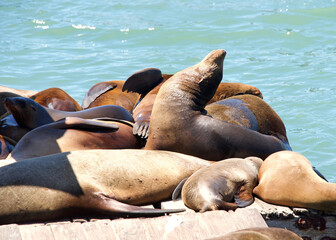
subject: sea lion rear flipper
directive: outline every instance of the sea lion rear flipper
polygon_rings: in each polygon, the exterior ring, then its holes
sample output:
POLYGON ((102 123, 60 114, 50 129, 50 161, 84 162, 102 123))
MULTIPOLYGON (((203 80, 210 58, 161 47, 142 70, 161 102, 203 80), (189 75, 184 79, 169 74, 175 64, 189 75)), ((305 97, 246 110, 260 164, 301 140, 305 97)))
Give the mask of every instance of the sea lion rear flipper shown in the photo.
POLYGON ((316 174, 327 182, 328 182, 328 181, 320 171, 315 168, 317 167, 312 166, 314 167, 312 167, 316 174))
POLYGON ((143 95, 147 94, 148 92, 158 85, 163 81, 163 78, 160 70, 156 68, 145 68, 145 69, 138 71, 133 74, 127 79, 126 80, 122 88, 122 91, 126 91, 136 92, 143 95))
POLYGON ((92 208, 97 210, 102 213, 107 214, 120 213, 124 213, 131 216, 158 216, 163 215, 169 213, 173 213, 182 212, 186 210, 184 209, 155 209, 145 208, 124 203, 118 201, 110 197, 103 193, 99 192, 95 192, 90 195, 86 199, 92 208))
POLYGON ((109 123, 105 121, 101 121, 86 119, 84 119, 76 117, 67 117, 63 120, 59 120, 61 121, 59 122, 64 121, 64 126, 63 124, 61 128, 65 129, 69 128, 74 129, 98 129, 107 128, 116 131, 119 129, 119 126, 113 123, 109 123))
POLYGON ((90 104, 100 96, 105 93, 117 87, 117 84, 109 83, 102 82, 93 86, 86 94, 83 101, 82 106, 83 110, 84 109, 88 108, 90 104))
POLYGON ((188 178, 184 178, 177 186, 173 192, 172 195, 172 200, 174 200, 174 201, 180 198, 181 196, 181 194, 182 188, 184 184, 188 178))

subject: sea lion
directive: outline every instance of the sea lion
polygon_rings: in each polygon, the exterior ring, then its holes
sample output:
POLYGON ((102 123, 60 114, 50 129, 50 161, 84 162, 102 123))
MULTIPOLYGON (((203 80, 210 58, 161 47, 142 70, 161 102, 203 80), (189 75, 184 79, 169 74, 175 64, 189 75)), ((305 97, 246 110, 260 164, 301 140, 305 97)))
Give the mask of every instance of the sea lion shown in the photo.
MULTIPOLYGON (((132 116, 133 116, 135 123, 133 130, 134 134, 139 136, 143 138, 147 138, 148 136, 150 118, 154 102, 158 92, 164 82, 174 75, 170 74, 161 74, 161 70, 154 68, 146 68, 135 73, 130 76, 125 82, 123 87, 123 91, 137 92, 141 95, 140 99, 137 105, 134 107, 132 116)), ((262 94, 260 90, 256 87, 245 84, 239 83, 220 83, 213 97, 207 104, 227 98, 235 95, 246 94, 253 94, 261 98, 262 98, 262 94)))
POLYGON ((44 90, 37 93, 30 97, 32 99, 41 105, 45 107, 57 110, 66 111, 78 111, 82 110, 81 106, 78 104, 76 100, 75 100, 63 90, 59 88, 49 88, 44 90))
POLYGON ((213 96, 222 78, 223 64, 224 58, 227 53, 223 50, 215 50, 210 53, 199 63, 182 71, 177 73, 165 82, 162 86, 155 100, 152 112, 148 140, 145 149, 153 149, 174 151, 188 154, 210 160, 221 160, 226 158, 255 156, 263 159, 272 153, 287 149, 282 141, 276 137, 262 134, 246 128, 221 121, 207 116, 204 108, 206 104, 213 96))
MULTIPOLYGON (((240 158, 232 158, 223 160, 212 164, 212 165, 201 168, 190 176, 183 185, 181 194, 184 204, 195 211, 205 212, 205 211, 222 209, 227 210, 234 210, 238 207, 245 207, 253 203, 252 189, 257 185, 258 173, 260 167, 263 161, 259 158, 255 157, 249 157, 244 159, 240 158)), ((174 190, 173 199, 176 198, 177 193, 174 190)))
POLYGON ((30 97, 38 92, 39 91, 31 90, 25 90, 17 89, 9 87, 4 86, 0 86, 0 92, 9 92, 25 97, 29 98, 30 97))
POLYGON ((301 240, 302 238, 295 233, 286 229, 273 227, 269 227, 265 228, 249 228, 236 231, 221 236, 208 239, 209 240, 263 240, 301 240))
POLYGON ((115 105, 120 106, 124 108, 131 113, 139 97, 139 94, 132 92, 127 93, 122 91, 122 87, 125 81, 119 80, 115 80, 111 81, 101 82, 96 84, 89 89, 85 96, 82 104, 82 108, 85 109, 106 105, 115 105))
POLYGON ((248 94, 231 97, 208 105, 205 108, 207 115, 211 116, 216 119, 235 124, 257 131, 263 134, 275 136, 278 138, 290 148, 289 145, 285 126, 283 122, 279 116, 272 108, 272 107, 259 97, 248 94))
POLYGON ((34 129, 26 134, 16 145, 12 152, 8 155, 7 159, 13 159, 17 161, 30 158, 48 155, 56 153, 76 150, 95 149, 139 149, 142 147, 140 141, 133 135, 132 130, 133 125, 132 123, 115 119, 102 120, 91 120, 73 117, 66 117, 66 118, 34 129), (45 147, 41 147, 41 140, 42 142, 45 147))
POLYGON ((4 103, 5 99, 5 98, 10 97, 20 97, 20 95, 10 92, 0 92, 0 119, 1 119, 9 115, 7 108, 6 108, 4 103))
POLYGON ((13 149, 15 145, 12 141, 5 136, 1 135, 0 136, 0 160, 4 159, 8 158, 7 157, 13 149))
POLYGON ((91 109, 73 112, 63 111, 48 108, 44 107, 37 103, 33 100, 28 98, 18 97, 4 99, 6 107, 10 110, 19 126, 28 128, 30 130, 43 125, 62 119, 66 117, 76 117, 88 119, 105 117, 120 119, 128 121, 133 122, 133 119, 129 112, 123 108, 119 106, 112 105, 108 105, 97 107, 91 109))
POLYGON ((258 177, 259 183, 253 192, 263 200, 270 203, 294 207, 310 208, 319 210, 336 211, 336 183, 330 183, 321 178, 313 169, 309 160, 299 153, 290 151, 281 151, 271 155, 266 159, 260 168, 258 177))
POLYGON ((0 119, 0 134, 6 137, 15 145, 26 133, 30 131, 28 128, 19 126, 14 117, 12 114, 10 114, 4 117, 5 118, 0 119))
POLYGON ((144 205, 168 199, 179 182, 200 168, 212 164, 208 161, 187 155, 165 151, 134 150, 88 150, 60 153, 36 158, 28 159, 7 165, 0 168, 0 224, 36 221, 57 220, 62 218, 102 215, 112 217, 119 213, 124 215, 131 216, 145 214, 149 215, 162 214, 167 211, 156 209, 145 209, 125 204, 144 205))

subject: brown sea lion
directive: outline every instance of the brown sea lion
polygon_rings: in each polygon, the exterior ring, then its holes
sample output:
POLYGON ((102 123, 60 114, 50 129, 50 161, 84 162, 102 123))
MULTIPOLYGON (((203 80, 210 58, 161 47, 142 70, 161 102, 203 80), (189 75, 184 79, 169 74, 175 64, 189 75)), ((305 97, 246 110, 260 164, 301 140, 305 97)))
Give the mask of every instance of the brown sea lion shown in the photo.
POLYGON ((272 108, 272 107, 259 97, 249 94, 242 95, 234 96, 208 105, 204 108, 207 111, 207 115, 211 116, 216 119, 235 124, 257 131, 263 134, 275 136, 280 139, 290 148, 287 137, 285 125, 279 116, 272 108))
POLYGON ((19 126, 28 128, 30 130, 43 125, 62 119, 66 117, 76 117, 88 119, 106 117, 119 119, 128 121, 133 122, 133 119, 129 112, 123 108, 119 106, 111 105, 96 107, 91 109, 73 112, 63 111, 48 108, 44 107, 37 103, 33 100, 28 98, 18 97, 8 98, 5 101, 6 108, 10 110, 19 126))
POLYGON ((24 90, 16 89, 9 87, 4 86, 0 86, 0 92, 9 92, 25 97, 29 98, 30 97, 38 92, 39 91, 31 90, 24 90))
POLYGON ((250 156, 256 156, 263 159, 272 153, 286 149, 284 143, 276 137, 262 134, 246 128, 221 121, 207 116, 204 108, 206 104, 213 96, 222 78, 223 65, 223 61, 226 54, 225 50, 215 50, 210 53, 199 63, 182 71, 177 73, 163 84, 155 100, 152 112, 148 140, 145 149, 154 149, 174 151, 192 155, 211 160, 219 160, 227 158, 236 157, 244 158, 250 156))
MULTIPOLYGON (((195 211, 199 211, 202 212, 212 210, 217 210, 221 209, 226 210, 234 210, 238 207, 245 207, 253 203, 252 189, 257 185, 259 169, 263 161, 259 158, 255 157, 249 157, 244 159, 240 158, 232 158, 223 160, 206 167, 201 168, 190 176, 183 185, 181 194, 184 204, 195 211)), ((173 194, 173 199, 176 198, 177 193, 175 190, 173 194)), ((178 185, 177 190, 181 187, 178 185)))
POLYGON ((16 143, 14 143, 9 139, 6 136, 0 135, 0 160, 4 159, 8 158, 7 157, 13 149, 16 143))
POLYGON ((122 91, 122 87, 125 81, 119 80, 110 81, 102 82, 96 84, 92 87, 90 89, 86 94, 83 101, 82 106, 83 109, 93 108, 94 107, 106 105, 115 105, 120 106, 124 108, 131 113, 139 97, 139 94, 132 92, 127 93, 122 91))
POLYGON ((0 224, 33 221, 57 220, 66 217, 91 216, 102 215, 112 217, 121 214, 129 216, 164 214, 167 210, 153 209, 144 209, 126 204, 143 205, 150 204, 167 199, 171 196, 174 189, 181 180, 189 176, 200 168, 209 165, 209 161, 178 153, 163 151, 134 150, 90 150, 67 152, 36 158, 28 159, 7 165, 0 168, 0 224))
POLYGON ((57 110, 66 111, 78 111, 82 110, 81 106, 78 104, 76 100, 75 100, 63 90, 59 88, 49 88, 44 90, 37 93, 30 97, 32 99, 41 105, 45 107, 57 110))
MULTIPOLYGON (((139 71, 131 75, 125 82, 123 87, 123 91, 127 91, 136 92, 141 94, 140 100, 133 110, 133 116, 135 123, 133 130, 134 134, 139 136, 143 138, 147 138, 148 136, 150 118, 154 102, 158 92, 164 82, 174 75, 168 74, 161 74, 161 70, 153 68, 148 68, 139 71)), ((236 95, 245 94, 252 94, 258 96, 262 99, 262 94, 260 90, 255 87, 246 84, 238 83, 220 83, 214 95, 208 104, 217 101, 236 95)))
POLYGON ((302 238, 295 233, 286 229, 280 228, 270 227, 266 227, 268 228, 249 228, 229 233, 222 236, 217 237, 208 239, 209 240, 301 240, 302 238))
POLYGON ((73 117, 67 117, 67 118, 36 128, 29 132, 18 142, 13 150, 6 159, 12 159, 17 161, 25 159, 48 155, 56 153, 76 150, 95 149, 139 149, 142 147, 140 141, 133 135, 132 130, 133 124, 125 121, 111 119, 102 121, 100 120, 90 120, 73 117), (40 147, 42 142, 44 147, 40 147))
POLYGON ((321 178, 313 169, 309 160, 299 153, 290 151, 282 151, 275 153, 266 158, 259 171, 259 185, 252 191, 264 201, 275 204, 296 207, 310 208, 319 210, 336 211, 336 183, 330 183, 321 178))

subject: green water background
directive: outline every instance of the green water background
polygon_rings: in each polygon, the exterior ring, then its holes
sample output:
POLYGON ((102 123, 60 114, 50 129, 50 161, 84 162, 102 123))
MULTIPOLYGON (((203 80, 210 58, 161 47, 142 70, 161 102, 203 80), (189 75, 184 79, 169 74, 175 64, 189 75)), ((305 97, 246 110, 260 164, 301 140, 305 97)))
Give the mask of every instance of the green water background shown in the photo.
POLYGON ((224 1, 192 0, 112 1, 24 0, 2 0, 0 4, 0 85, 23 89, 41 90, 51 87, 60 87, 81 103, 88 89, 96 83, 110 80, 125 79, 135 71, 148 67, 156 67, 161 69, 163 73, 175 73, 200 61, 206 54, 214 49, 222 48, 227 51, 224 67, 223 82, 240 82, 256 86, 262 91, 264 98, 280 116, 286 125, 288 137, 293 150, 305 155, 330 181, 335 182, 336 160, 335 152, 336 128, 335 118, 336 114, 336 0, 288 1, 284 0, 224 1))

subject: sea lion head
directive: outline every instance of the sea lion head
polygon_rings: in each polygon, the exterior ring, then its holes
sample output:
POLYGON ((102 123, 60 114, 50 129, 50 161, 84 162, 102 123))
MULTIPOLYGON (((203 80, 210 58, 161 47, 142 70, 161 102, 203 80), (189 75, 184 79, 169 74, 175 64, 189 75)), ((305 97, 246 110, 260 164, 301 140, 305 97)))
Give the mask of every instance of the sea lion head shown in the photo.
POLYGON ((42 125, 52 122, 53 120, 43 106, 42 106, 33 100, 29 98, 21 97, 13 97, 9 98, 6 98, 4 102, 6 107, 12 114, 19 126, 28 128, 30 130, 42 125))

